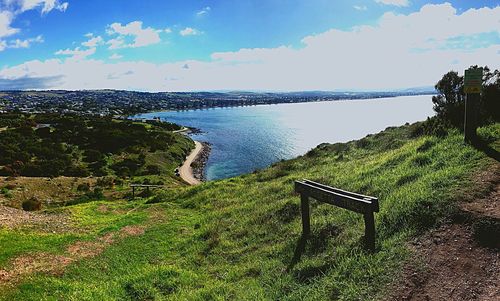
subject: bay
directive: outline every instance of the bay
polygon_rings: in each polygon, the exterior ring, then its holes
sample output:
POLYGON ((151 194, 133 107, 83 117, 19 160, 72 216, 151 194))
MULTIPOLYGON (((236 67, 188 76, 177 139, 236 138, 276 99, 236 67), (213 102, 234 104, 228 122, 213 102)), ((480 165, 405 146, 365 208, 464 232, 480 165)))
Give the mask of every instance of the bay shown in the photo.
POLYGON ((369 134, 378 132, 389 126, 397 126, 422 120, 433 115, 431 95, 370 99, 320 102, 252 106, 246 107, 213 108, 200 110, 155 112, 137 115, 132 118, 151 119, 158 116, 163 120, 198 129, 203 132, 190 135, 194 140, 211 142, 212 148, 205 172, 207 180, 215 180, 239 175, 263 168, 283 159, 289 159, 303 154, 322 143, 344 142, 361 138, 369 134))

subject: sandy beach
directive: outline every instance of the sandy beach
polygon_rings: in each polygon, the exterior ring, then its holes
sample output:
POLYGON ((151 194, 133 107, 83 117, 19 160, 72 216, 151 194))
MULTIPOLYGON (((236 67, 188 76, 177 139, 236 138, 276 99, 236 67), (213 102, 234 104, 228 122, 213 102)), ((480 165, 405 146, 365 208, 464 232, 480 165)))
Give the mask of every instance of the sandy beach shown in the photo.
POLYGON ((181 178, 186 182, 191 185, 197 185, 201 183, 201 181, 195 178, 193 172, 191 165, 201 153, 203 149, 203 145, 199 142, 194 140, 195 144, 195 148, 186 159, 183 164, 179 169, 179 173, 181 178))

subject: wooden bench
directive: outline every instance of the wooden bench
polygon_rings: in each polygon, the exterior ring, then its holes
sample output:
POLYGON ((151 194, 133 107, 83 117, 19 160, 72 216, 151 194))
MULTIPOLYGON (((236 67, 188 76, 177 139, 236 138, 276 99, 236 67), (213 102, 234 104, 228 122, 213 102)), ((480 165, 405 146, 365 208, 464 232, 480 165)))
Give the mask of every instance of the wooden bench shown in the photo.
POLYGON ((146 188, 146 191, 149 193, 150 188, 158 188, 165 187, 162 185, 155 185, 137 184, 131 184, 130 186, 132 189, 132 199, 136 198, 135 197, 135 189, 138 188, 146 188))
POLYGON ((310 214, 309 199, 311 198, 321 202, 329 204, 363 214, 365 225, 365 242, 368 249, 375 250, 375 227, 374 212, 379 212, 378 198, 363 195, 335 188, 315 182, 307 180, 295 181, 295 191, 301 195, 301 208, 302 218, 303 236, 307 238, 310 234, 310 214))

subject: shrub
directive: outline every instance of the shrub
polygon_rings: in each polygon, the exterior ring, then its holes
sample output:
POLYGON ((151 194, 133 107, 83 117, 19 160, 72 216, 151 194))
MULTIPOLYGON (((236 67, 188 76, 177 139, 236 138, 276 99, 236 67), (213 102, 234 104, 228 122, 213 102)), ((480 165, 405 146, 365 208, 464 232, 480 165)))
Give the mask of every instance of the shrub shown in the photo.
POLYGON ((77 191, 82 192, 89 192, 90 190, 90 184, 88 183, 82 183, 77 186, 77 191))
POLYGON ((23 210, 28 211, 36 211, 41 210, 41 201, 40 201, 34 197, 32 197, 32 198, 23 202, 22 205, 23 210))
POLYGON ((70 206, 80 204, 86 203, 90 202, 104 199, 103 191, 101 187, 97 187, 92 191, 88 192, 85 194, 79 197, 69 201, 66 204, 66 206, 70 206))
POLYGON ((102 177, 97 180, 96 185, 100 187, 105 187, 109 188, 113 187, 115 183, 113 182, 115 181, 113 177, 102 177))
POLYGON ((146 174, 153 175, 159 175, 161 173, 161 169, 160 166, 150 164, 152 165, 147 165, 145 169, 146 169, 146 174))
POLYGON ((90 173, 85 166, 77 165, 79 166, 72 166, 68 167, 64 173, 66 176, 79 177, 86 177, 90 175, 90 173))

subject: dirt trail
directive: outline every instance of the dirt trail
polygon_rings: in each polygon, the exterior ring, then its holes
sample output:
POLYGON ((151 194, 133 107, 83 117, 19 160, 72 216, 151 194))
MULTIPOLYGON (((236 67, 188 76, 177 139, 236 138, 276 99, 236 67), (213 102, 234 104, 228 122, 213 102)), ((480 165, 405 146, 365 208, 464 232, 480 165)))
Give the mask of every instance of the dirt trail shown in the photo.
POLYGON ((203 146, 200 142, 196 141, 195 142, 195 148, 187 158, 179 170, 180 176, 184 181, 191 185, 197 185, 201 183, 199 180, 194 177, 193 171, 191 165, 193 162, 201 152, 203 148, 203 146))
POLYGON ((403 276, 393 285, 393 289, 387 300, 458 300, 462 301, 473 300, 500 300, 500 238, 499 234, 500 216, 500 163, 492 169, 481 174, 477 180, 482 189, 488 191, 485 196, 477 197, 464 195, 464 201, 460 205, 461 212, 457 216, 454 221, 441 227, 414 241, 411 247, 414 252, 413 259, 405 266, 403 276))

